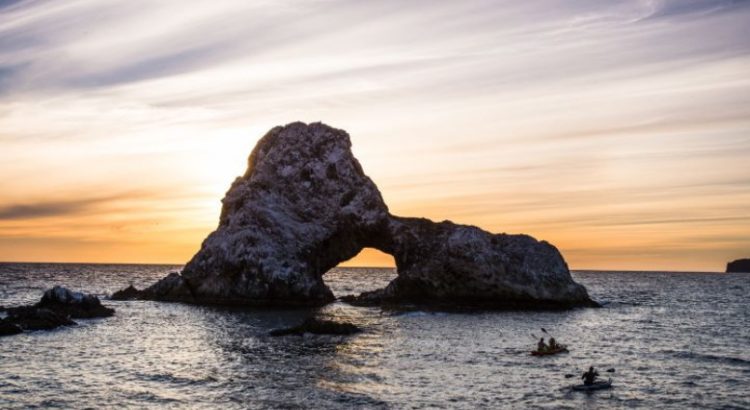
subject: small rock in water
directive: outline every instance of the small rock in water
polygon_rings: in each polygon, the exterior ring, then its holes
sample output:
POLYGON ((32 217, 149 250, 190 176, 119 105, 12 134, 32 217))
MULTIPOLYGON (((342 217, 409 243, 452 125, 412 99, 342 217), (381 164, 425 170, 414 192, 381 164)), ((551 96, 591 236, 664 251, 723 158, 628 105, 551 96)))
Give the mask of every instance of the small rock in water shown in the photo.
POLYGON ((270 336, 298 335, 302 335, 306 333, 332 335, 349 335, 357 333, 361 331, 356 325, 349 323, 343 323, 313 318, 309 318, 299 325, 289 328, 281 329, 277 329, 270 332, 270 336))
POLYGON ((68 326, 77 324, 66 315, 46 308, 40 308, 36 306, 23 306, 9 309, 9 316, 4 320, 11 324, 15 325, 24 330, 50 330, 62 326, 68 326))
POLYGON ((5 336, 18 334, 23 331, 19 326, 5 319, 0 319, 0 336, 5 336))
POLYGON ((21 333, 17 330, 48 330, 63 326, 67 326, 77 324, 70 318, 85 318, 106 317, 114 315, 114 309, 108 308, 102 305, 96 296, 72 291, 60 286, 56 286, 45 292, 40 301, 35 305, 15 307, 6 309, 8 316, 0 322, 0 335, 8 335, 21 333))
POLYGON ((60 286, 56 286, 45 292, 40 302, 34 305, 39 308, 45 308, 56 311, 74 318, 92 318, 113 316, 114 309, 104 307, 96 296, 79 292, 75 292, 60 286))

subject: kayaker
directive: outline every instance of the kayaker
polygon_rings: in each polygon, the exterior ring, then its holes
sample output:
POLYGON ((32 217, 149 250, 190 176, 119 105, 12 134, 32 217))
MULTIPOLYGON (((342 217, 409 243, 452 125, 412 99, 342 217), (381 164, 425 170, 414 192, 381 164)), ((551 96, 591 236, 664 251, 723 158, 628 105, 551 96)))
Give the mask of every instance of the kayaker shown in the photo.
POLYGON ((549 349, 554 351, 555 350, 559 348, 554 337, 550 337, 549 342, 549 349))
POLYGON ((584 379, 584 385, 585 385, 589 386, 594 384, 596 377, 599 375, 596 371, 592 365, 587 373, 586 371, 582 376, 583 381, 584 379))
POLYGON ((545 352, 548 348, 544 341, 544 338, 542 337, 539 342, 538 344, 537 351, 540 352, 545 352))

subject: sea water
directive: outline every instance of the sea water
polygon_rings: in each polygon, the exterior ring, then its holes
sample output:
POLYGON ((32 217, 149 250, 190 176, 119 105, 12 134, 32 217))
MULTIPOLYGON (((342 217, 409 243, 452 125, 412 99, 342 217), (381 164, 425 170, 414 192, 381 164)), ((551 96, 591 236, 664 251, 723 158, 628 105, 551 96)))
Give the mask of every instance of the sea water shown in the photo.
MULTIPOLYGON (((79 325, 0 338, 0 408, 56 407, 63 408, 550 408, 750 408, 750 274, 643 272, 587 272, 572 273, 604 307, 554 312, 472 312, 390 311, 334 303, 320 309, 236 309, 143 301, 102 301, 117 310, 111 318, 78 321, 79 325), (312 314, 357 324, 365 331, 355 336, 268 336, 269 330, 294 325, 312 314), (570 386, 580 382, 580 373, 593 364, 603 377, 613 379, 613 389, 588 393, 571 391, 570 386), (547 357, 529 356, 543 329, 570 348, 570 353, 547 357)), ((104 296, 131 283, 140 288, 181 267, 155 265, 24 264, 0 264, 0 305, 10 306, 37 301, 44 290, 56 284, 104 296)), ((393 269, 335 268, 323 278, 338 297, 384 286, 395 274, 393 269)))

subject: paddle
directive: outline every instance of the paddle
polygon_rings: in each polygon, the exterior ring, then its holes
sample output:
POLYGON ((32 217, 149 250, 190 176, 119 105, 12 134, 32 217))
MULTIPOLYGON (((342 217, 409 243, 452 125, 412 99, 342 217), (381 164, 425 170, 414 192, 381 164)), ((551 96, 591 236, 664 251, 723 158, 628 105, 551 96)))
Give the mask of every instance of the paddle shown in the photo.
MULTIPOLYGON (((568 373, 563 376, 567 379, 574 377, 576 377, 576 375, 568 373)), ((616 369, 614 368, 610 368, 606 370, 606 372, 611 373, 615 373, 616 369)))

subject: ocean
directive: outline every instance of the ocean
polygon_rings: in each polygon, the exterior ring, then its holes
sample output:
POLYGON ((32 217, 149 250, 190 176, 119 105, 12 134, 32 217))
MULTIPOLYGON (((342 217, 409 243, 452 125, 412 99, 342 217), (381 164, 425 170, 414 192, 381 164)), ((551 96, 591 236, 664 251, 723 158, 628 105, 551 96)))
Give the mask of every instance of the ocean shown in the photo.
MULTIPOLYGON (((0 338, 0 408, 344 408, 519 408, 713 408, 717 409, 750 408, 750 274, 575 271, 573 275, 603 307, 554 312, 466 312, 392 311, 335 303, 319 309, 242 309, 140 301, 102 301, 117 310, 112 318, 80 320, 77 326, 0 338), (269 330, 294 325, 311 314, 357 324, 365 331, 355 336, 268 336, 269 330), (613 381, 613 389, 587 393, 570 390, 585 369, 592 365, 613 381), (570 353, 547 357, 530 357, 543 328, 569 347, 570 353)), ((104 296, 131 283, 141 288, 181 267, 156 265, 43 264, 0 263, 0 306, 37 302, 44 290, 56 284, 104 296)), ((395 274, 394 269, 336 268, 323 278, 337 296, 383 287, 395 274)))

